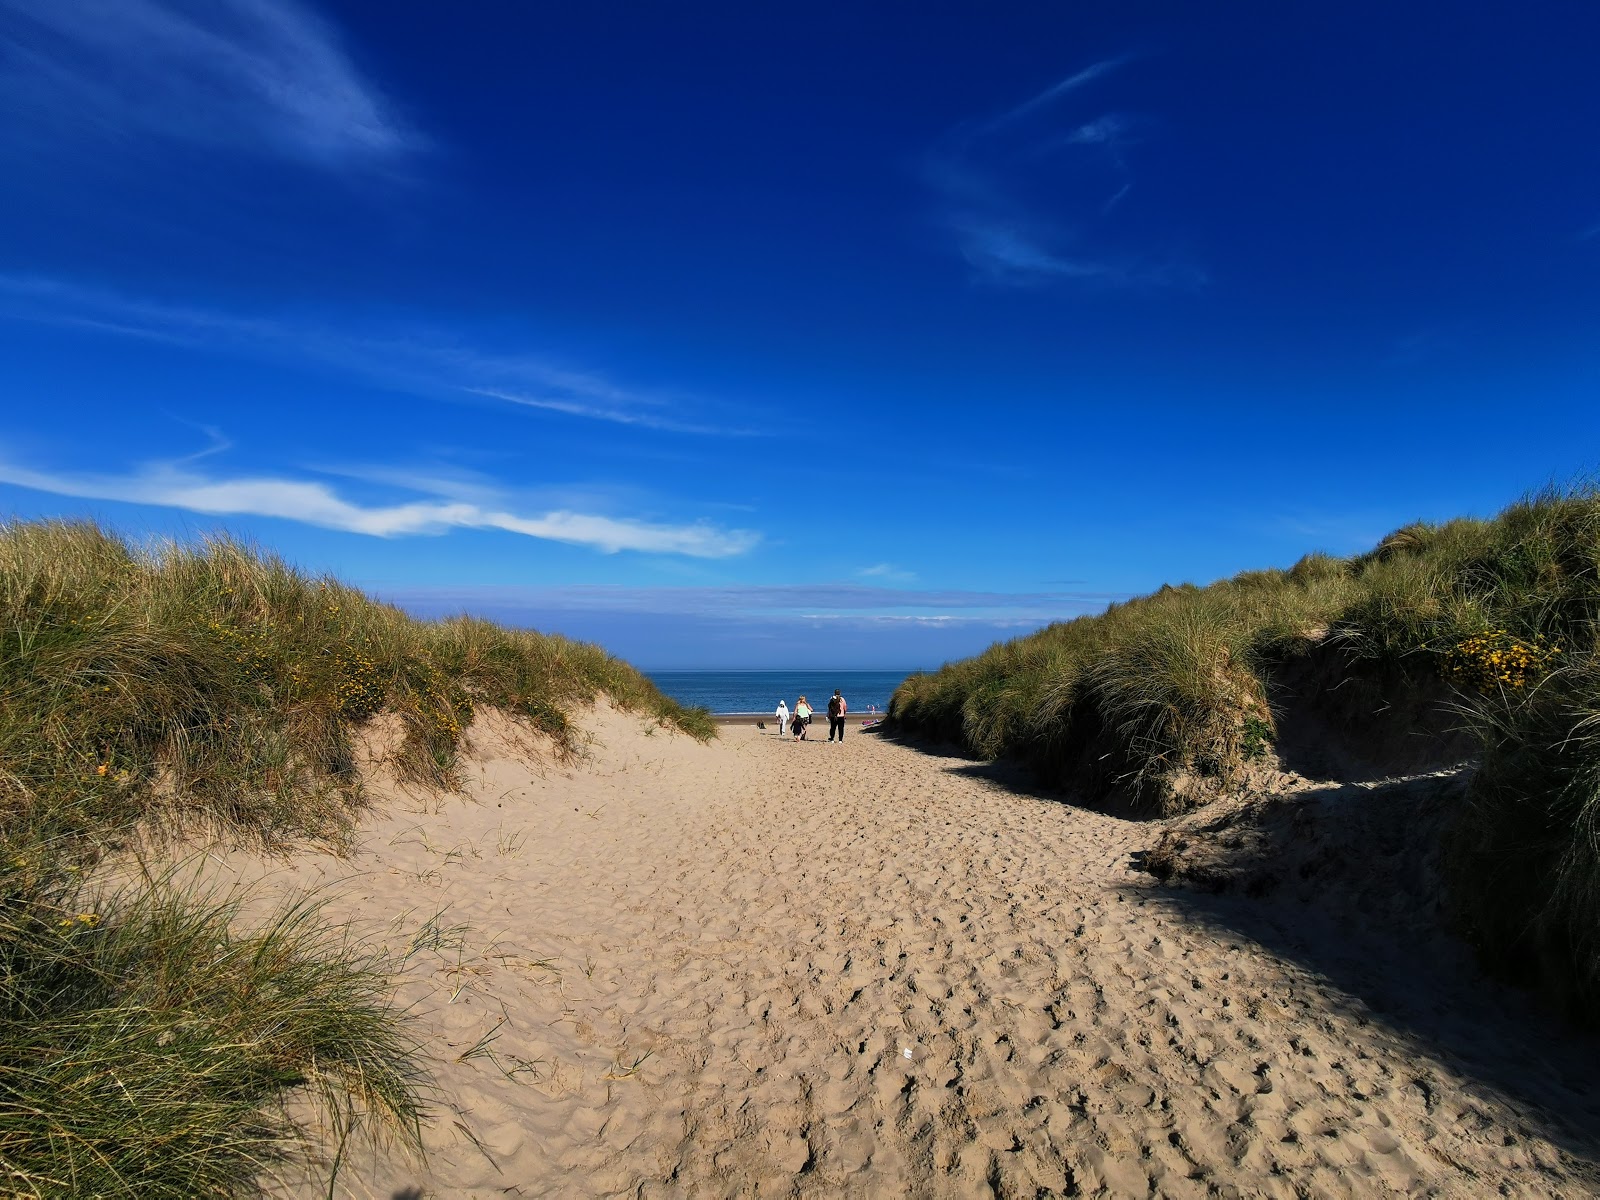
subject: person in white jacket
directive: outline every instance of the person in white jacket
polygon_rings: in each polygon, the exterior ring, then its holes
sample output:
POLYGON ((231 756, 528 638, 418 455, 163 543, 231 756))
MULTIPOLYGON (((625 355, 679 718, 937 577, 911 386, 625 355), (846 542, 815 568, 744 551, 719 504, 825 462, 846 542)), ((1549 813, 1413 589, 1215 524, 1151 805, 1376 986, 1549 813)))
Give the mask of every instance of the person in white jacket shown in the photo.
POLYGON ((780 699, 775 712, 778 728, 778 736, 783 737, 788 732, 789 712, 785 701, 780 699))

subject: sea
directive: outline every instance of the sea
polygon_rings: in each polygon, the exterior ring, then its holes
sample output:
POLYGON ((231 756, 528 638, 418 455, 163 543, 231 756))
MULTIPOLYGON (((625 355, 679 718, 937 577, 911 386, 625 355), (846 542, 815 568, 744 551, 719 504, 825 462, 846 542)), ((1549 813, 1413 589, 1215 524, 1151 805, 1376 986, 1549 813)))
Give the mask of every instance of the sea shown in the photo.
POLYGON ((852 714, 865 714, 875 705, 880 713, 886 711, 892 692, 912 671, 821 671, 810 668, 786 671, 650 671, 645 673, 668 696, 688 706, 703 706, 715 714, 771 714, 781 699, 792 709, 799 695, 805 695, 816 711, 823 712, 835 688, 841 691, 852 714))

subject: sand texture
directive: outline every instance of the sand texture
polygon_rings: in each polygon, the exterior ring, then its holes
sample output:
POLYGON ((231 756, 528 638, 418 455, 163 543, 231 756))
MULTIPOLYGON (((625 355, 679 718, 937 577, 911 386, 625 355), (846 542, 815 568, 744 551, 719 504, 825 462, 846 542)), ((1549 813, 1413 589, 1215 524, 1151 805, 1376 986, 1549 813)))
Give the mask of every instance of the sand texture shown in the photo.
MULTIPOLYGON (((226 872, 273 889, 323 888, 335 914, 410 956, 399 989, 427 1046, 438 1089, 426 1164, 362 1151, 342 1166, 337 1191, 350 1196, 1155 1196, 1594 1195, 1600 1130, 1596 1044, 1559 1026, 1523 995, 1481 979, 1418 890, 1381 883, 1405 875, 1405 850, 1324 840, 1328 862, 1273 884, 1211 891, 1129 866, 1163 831, 1002 786, 988 767, 855 733, 840 747, 729 727, 708 747, 605 708, 592 713, 586 759, 566 765, 533 762, 492 722, 479 723, 472 795, 418 803, 390 788, 349 858, 310 852, 286 863, 223 855, 226 872)), ((1237 850, 1252 844, 1224 822, 1212 834, 1237 850)), ((1286 817, 1261 837, 1294 841, 1295 821, 1286 817)), ((1334 822, 1336 801, 1317 792, 1321 822, 1334 822)))

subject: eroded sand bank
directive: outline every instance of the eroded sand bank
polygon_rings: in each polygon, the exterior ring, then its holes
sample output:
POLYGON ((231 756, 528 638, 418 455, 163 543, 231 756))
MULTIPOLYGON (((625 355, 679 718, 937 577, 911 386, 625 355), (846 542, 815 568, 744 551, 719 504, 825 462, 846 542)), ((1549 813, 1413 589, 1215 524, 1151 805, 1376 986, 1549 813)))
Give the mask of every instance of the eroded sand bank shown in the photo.
POLYGON ((1521 996, 1484 981, 1400 899, 1386 912, 1379 896, 1202 897, 1128 868, 1158 830, 996 786, 982 767, 852 733, 844 746, 793 742, 735 727, 707 747, 606 709, 593 713, 587 762, 532 767, 501 739, 481 731, 473 800, 382 801, 355 856, 303 855, 285 867, 229 855, 227 869, 280 888, 324 887, 336 914, 412 955, 400 988, 430 1046, 440 1093, 425 1166, 363 1152, 343 1166, 339 1189, 350 1196, 855 1195, 1588 1195, 1596 1189, 1595 1045, 1560 1029, 1521 996))

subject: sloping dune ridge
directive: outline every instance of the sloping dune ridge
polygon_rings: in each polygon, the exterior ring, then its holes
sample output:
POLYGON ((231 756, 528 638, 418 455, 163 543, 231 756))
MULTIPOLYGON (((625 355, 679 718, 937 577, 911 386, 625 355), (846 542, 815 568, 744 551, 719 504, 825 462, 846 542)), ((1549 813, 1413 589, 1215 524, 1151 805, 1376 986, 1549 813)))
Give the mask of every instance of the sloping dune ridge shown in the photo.
MULTIPOLYGON (((377 781, 374 811, 352 855, 207 856, 207 869, 271 895, 316 888, 334 916, 407 958, 399 986, 438 1083, 424 1164, 396 1152, 355 1151, 340 1165, 335 1192, 348 1196, 1160 1196, 1585 1195, 1600 1192, 1596 1045, 1541 1014, 1525 996, 1481 979, 1422 899, 1373 887, 1316 886, 1214 896, 1131 867, 1162 831, 1001 785, 986 766, 854 733, 842 747, 735 727, 707 746, 602 705, 588 714, 585 755, 558 766, 489 717, 476 724, 470 795, 422 800, 377 781)), ((310 1176, 278 1180, 280 1195, 323 1194, 310 1176)))

